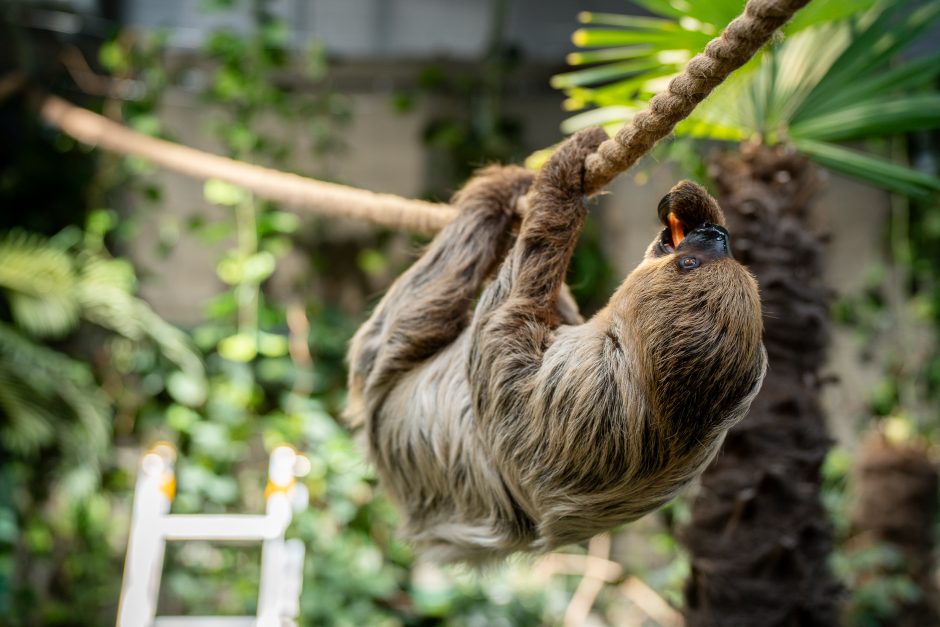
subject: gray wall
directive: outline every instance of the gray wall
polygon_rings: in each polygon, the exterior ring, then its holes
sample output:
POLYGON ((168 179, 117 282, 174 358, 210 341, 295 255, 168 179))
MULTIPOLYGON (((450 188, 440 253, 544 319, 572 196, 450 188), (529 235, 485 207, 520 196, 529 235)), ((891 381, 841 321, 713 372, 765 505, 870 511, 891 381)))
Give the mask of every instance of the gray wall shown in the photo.
MULTIPOLYGON (((411 58, 442 56, 457 59, 477 58, 483 51, 489 35, 496 5, 495 0, 280 0, 271 4, 275 13, 285 18, 290 25, 292 42, 299 46, 314 40, 321 41, 332 55, 347 58, 411 58)), ((581 10, 629 12, 632 7, 622 0, 507 0, 507 40, 518 45, 528 58, 560 63, 571 47, 570 36, 577 26, 576 15, 581 10)), ((224 16, 207 13, 199 0, 126 0, 125 19, 131 25, 166 28, 171 32, 171 43, 182 48, 197 48, 210 30, 223 26, 247 31, 250 23, 247 5, 240 13, 226 12, 224 16)))

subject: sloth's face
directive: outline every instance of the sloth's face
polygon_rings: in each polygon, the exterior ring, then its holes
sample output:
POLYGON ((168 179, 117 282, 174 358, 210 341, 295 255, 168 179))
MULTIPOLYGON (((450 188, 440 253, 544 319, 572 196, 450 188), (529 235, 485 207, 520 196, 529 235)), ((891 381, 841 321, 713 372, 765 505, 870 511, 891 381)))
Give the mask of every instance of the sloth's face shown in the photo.
POLYGON ((659 216, 665 227, 647 249, 646 258, 628 277, 612 301, 615 307, 625 307, 622 311, 652 338, 656 336, 656 355, 662 355, 684 346, 713 341, 716 328, 734 334, 742 333, 759 343, 761 323, 760 302, 756 283, 748 270, 732 257, 730 238, 723 213, 717 203, 701 186, 682 180, 664 197, 658 208, 659 216))
POLYGON ((659 218, 665 227, 647 251, 647 259, 659 259, 668 257, 674 261, 675 268, 682 273, 687 273, 718 260, 732 258, 729 233, 724 227, 725 221, 723 213, 718 205, 703 188, 689 181, 681 181, 661 200, 657 209, 659 218))
POLYGON ((657 244, 653 247, 653 257, 661 257, 675 254, 675 262, 677 269, 681 272, 690 272, 706 264, 719 259, 732 257, 729 240, 729 233, 724 227, 706 222, 693 228, 687 233, 683 228, 678 235, 673 229, 667 228, 662 231, 657 244))

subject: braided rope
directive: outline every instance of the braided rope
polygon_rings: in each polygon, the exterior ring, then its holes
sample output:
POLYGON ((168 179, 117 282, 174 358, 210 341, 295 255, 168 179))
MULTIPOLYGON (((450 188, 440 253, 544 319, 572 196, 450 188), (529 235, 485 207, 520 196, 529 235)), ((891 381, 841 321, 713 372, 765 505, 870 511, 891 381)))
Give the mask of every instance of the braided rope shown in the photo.
MULTIPOLYGON (((261 197, 327 216, 360 219, 393 229, 424 233, 435 233, 455 217, 456 210, 448 206, 319 181, 215 155, 141 134, 90 111, 76 107, 54 96, 46 96, 40 107, 40 114, 46 121, 82 142, 122 154, 140 156, 169 170, 200 179, 217 178, 239 186, 261 197)), ((647 109, 639 113, 612 138, 601 144, 597 152, 588 156, 585 162, 585 192, 596 194, 661 140, 726 78, 750 59, 795 12, 811 0, 749 0, 742 15, 734 19, 718 37, 709 42, 703 53, 691 59, 683 72, 671 81, 666 91, 652 98, 647 109)))
POLYGON ((655 143, 669 134, 678 123, 689 115, 697 105, 734 71, 746 63, 795 12, 807 4, 810 0, 749 0, 743 14, 733 20, 718 37, 710 41, 703 52, 690 60, 682 74, 671 80, 666 91, 651 98, 647 109, 636 114, 631 124, 623 126, 616 136, 604 142, 597 151, 586 159, 585 188, 591 194, 599 191, 651 149, 655 143))

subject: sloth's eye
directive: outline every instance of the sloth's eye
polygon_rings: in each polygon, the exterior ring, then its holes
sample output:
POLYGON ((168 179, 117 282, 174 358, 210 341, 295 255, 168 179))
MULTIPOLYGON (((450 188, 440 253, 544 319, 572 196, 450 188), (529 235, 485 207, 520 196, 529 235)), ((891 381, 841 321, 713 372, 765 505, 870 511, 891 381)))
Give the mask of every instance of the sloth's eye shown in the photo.
POLYGON ((686 271, 696 268, 701 264, 698 258, 690 256, 685 256, 678 259, 678 264, 680 269, 686 271))

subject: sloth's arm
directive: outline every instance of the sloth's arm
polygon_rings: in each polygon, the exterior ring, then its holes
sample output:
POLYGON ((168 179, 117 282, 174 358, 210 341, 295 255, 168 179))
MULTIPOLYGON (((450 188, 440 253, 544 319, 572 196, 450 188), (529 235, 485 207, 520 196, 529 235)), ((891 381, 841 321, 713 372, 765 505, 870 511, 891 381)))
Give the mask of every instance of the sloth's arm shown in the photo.
MULTIPOLYGON (((473 302, 483 281, 491 274, 511 243, 511 226, 516 200, 527 192, 533 177, 532 173, 520 167, 494 167, 479 172, 453 200, 460 212, 457 218, 440 232, 420 259, 394 283, 353 339, 349 353, 350 414, 360 413, 362 398, 395 382, 396 377, 433 355, 455 339, 468 324, 473 302)), ((363 416, 350 416, 356 422, 363 416)))
POLYGON ((521 405, 531 392, 530 385, 559 321, 555 307, 574 248, 586 214, 582 186, 584 158, 607 137, 601 129, 590 129, 571 138, 555 154, 539 175, 530 198, 530 206, 515 244, 502 266, 496 279, 485 291, 475 312, 468 374, 478 417, 485 422, 496 417, 510 419, 522 411, 521 405))

